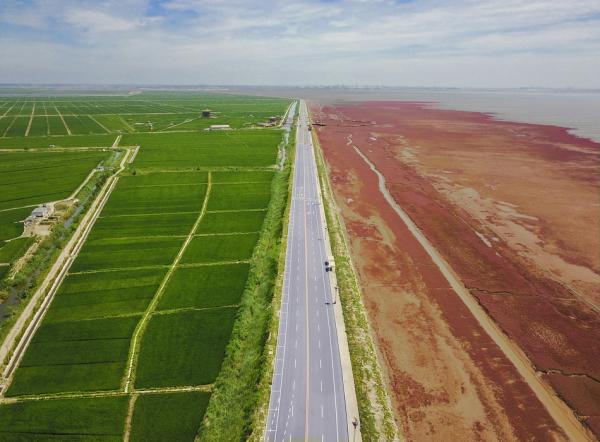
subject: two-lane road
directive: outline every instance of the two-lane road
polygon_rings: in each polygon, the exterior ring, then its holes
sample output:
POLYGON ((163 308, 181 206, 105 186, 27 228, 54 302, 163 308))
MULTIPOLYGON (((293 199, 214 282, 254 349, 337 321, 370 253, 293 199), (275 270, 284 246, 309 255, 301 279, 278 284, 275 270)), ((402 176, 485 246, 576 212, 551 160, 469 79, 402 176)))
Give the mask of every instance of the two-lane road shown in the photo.
POLYGON ((329 277, 324 265, 327 258, 324 236, 324 221, 321 214, 319 191, 312 141, 308 127, 308 114, 305 102, 301 102, 297 139, 292 200, 277 350, 265 439, 269 441, 348 441, 346 406, 334 312, 334 306, 329 277))

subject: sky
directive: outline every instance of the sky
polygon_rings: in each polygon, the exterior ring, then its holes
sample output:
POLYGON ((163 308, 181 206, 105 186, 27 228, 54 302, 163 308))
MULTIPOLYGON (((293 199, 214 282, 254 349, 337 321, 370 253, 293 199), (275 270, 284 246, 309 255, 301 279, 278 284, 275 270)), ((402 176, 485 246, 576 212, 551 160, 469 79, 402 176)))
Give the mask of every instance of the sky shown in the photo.
POLYGON ((0 0, 0 83, 280 85, 319 85, 439 87, 549 87, 600 88, 600 0, 594 0, 261 0, 0 0))

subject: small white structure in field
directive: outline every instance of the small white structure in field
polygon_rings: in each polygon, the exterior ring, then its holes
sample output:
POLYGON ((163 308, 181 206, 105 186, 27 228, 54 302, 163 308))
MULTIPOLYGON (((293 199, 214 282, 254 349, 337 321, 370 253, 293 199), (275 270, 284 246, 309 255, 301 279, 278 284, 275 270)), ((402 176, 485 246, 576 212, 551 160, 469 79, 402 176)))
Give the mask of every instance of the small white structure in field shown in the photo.
POLYGON ((209 129, 212 130, 232 130, 232 128, 227 124, 217 124, 215 125, 211 125, 209 129))

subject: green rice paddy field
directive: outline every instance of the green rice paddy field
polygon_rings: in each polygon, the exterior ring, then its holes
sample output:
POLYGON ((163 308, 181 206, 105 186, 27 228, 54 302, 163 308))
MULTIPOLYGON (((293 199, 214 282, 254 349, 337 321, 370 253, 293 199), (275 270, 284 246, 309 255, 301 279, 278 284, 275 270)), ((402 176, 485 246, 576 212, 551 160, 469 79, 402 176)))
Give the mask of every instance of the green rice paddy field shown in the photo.
POLYGON ((101 150, 78 152, 54 151, 50 152, 28 151, 16 151, 0 152, 0 280, 8 271, 8 267, 15 261, 22 256, 32 242, 31 238, 20 238, 24 231, 23 221, 37 205, 67 198, 84 180, 96 166, 108 157, 108 153, 101 150))
MULTIPOLYGON (((219 375, 249 279, 255 247, 260 238, 269 205, 282 131, 277 129, 239 129, 226 132, 199 131, 207 121, 198 119, 177 126, 181 131, 169 130, 172 123, 194 117, 204 107, 218 112, 210 124, 224 122, 238 128, 284 113, 291 101, 221 95, 139 95, 129 98, 87 98, 78 97, 0 100, 0 133, 2 120, 34 116, 28 137, 8 138, 15 121, 5 130, 0 147, 47 148, 51 144, 68 148, 60 155, 70 155, 69 146, 111 146, 117 131, 125 132, 120 144, 141 146, 132 166, 121 177, 59 289, 0 402, 0 440, 166 440, 191 441, 198 435, 214 384, 219 375), (36 123, 60 115, 71 132, 106 135, 47 136, 51 124, 36 123), (154 121, 154 134, 137 122, 154 121)), ((70 173, 56 174, 39 165, 40 180, 32 180, 15 172, 12 181, 45 188, 50 199, 64 194, 98 158, 87 151, 67 160, 70 173)), ((7 201, 0 200, 0 207, 35 201, 28 191, 1 193, 7 201)), ((52 162, 58 154, 35 150, 39 163, 52 162)), ((16 151, 9 163, 31 169, 16 151)), ((16 233, 9 226, 1 230, 7 238, 16 233)), ((6 176, 0 172, 0 188, 6 176)))
MULTIPOLYGON (((68 135, 111 134, 166 131, 195 131, 202 130, 213 124, 228 124, 235 128, 249 127, 259 123, 267 122, 271 116, 281 116, 291 101, 283 99, 262 97, 250 97, 219 93, 199 93, 175 94, 148 92, 132 96, 92 97, 26 97, 0 98, 0 141, 7 142, 1 138, 23 137, 29 138, 68 135), (205 109, 211 110, 210 118, 202 118, 201 112, 205 109)), ((12 145, 9 140, 6 145, 12 145)))

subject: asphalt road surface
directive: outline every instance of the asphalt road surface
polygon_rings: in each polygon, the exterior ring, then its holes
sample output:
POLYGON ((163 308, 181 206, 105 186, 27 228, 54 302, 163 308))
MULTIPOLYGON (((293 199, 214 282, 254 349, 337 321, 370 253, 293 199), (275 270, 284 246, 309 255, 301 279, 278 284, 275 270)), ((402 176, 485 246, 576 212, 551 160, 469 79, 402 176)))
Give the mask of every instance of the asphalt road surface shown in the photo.
POLYGON ((297 131, 295 167, 282 301, 275 365, 265 439, 269 441, 348 441, 346 408, 340 359, 333 308, 341 308, 339 304, 334 304, 329 278, 324 263, 327 259, 324 238, 324 222, 321 218, 319 191, 311 136, 308 127, 308 116, 305 103, 301 101, 299 123, 297 131))

